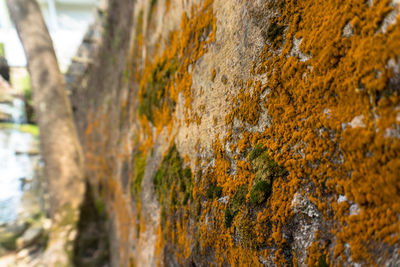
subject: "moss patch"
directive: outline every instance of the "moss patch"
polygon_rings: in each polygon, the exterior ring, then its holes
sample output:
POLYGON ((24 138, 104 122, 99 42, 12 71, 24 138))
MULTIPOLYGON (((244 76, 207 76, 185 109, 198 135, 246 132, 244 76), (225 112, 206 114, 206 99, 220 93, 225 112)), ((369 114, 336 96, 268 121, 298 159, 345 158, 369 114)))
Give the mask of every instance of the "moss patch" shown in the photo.
POLYGON ((256 183, 252 189, 250 195, 250 200, 253 205, 261 204, 264 200, 270 196, 272 192, 272 183, 270 183, 266 181, 260 181, 256 183))
POLYGON ((214 184, 211 184, 207 190, 206 195, 207 198, 210 199, 219 198, 221 196, 222 192, 222 187, 218 186, 214 184))
POLYGON ((138 152, 134 157, 134 162, 133 177, 131 185, 131 195, 138 199, 140 195, 141 190, 141 186, 144 174, 146 163, 146 156, 142 152, 138 152))
POLYGON ((241 185, 235 193, 226 210, 225 209, 224 221, 225 227, 228 228, 231 226, 234 218, 237 214, 242 206, 246 203, 246 196, 248 192, 247 185, 241 185))
POLYGON ((183 168, 183 161, 178 152, 174 144, 164 158, 153 180, 153 181, 158 199, 162 207, 161 216, 161 223, 166 222, 167 217, 175 212, 177 206, 183 205, 187 205, 189 201, 193 199, 192 192, 193 190, 192 173, 189 168, 183 168))
POLYGON ((269 155, 266 148, 262 144, 258 144, 249 154, 249 160, 255 174, 254 184, 251 190, 250 195, 250 200, 253 205, 261 204, 270 196, 272 192, 272 188, 273 180, 278 177, 282 177, 288 174, 287 170, 277 164, 269 155))
POLYGON ((276 23, 271 23, 271 24, 268 29, 266 33, 266 38, 270 41, 268 42, 273 43, 277 38, 278 37, 283 35, 285 28, 285 27, 276 23))
POLYGON ((167 93, 166 87, 170 82, 177 69, 177 65, 176 60, 171 60, 169 61, 162 61, 157 63, 151 74, 151 76, 143 91, 142 90, 141 101, 139 105, 139 113, 146 116, 148 120, 154 123, 154 107, 160 109, 166 104, 170 110, 173 111, 176 103, 170 97, 167 93))
POLYGON ((329 267, 329 265, 326 260, 326 255, 321 255, 318 259, 318 266, 316 267, 329 267))
POLYGON ((237 233, 241 243, 242 247, 251 248, 255 248, 257 244, 256 240, 256 236, 254 227, 255 223, 252 219, 251 221, 249 214, 244 213, 241 217, 237 228, 237 233))

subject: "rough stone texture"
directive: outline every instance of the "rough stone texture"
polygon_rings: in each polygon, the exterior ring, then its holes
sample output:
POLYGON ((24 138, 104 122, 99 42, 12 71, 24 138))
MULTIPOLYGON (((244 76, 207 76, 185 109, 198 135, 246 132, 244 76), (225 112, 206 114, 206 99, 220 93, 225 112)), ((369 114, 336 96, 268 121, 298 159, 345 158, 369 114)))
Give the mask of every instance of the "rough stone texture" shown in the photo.
POLYGON ((109 216, 111 266, 205 266, 211 264, 248 266, 253 265, 278 266, 327 266, 398 265, 399 261, 400 168, 398 58, 400 54, 400 30, 396 16, 398 2, 388 1, 319 2, 314 1, 230 1, 214 0, 176 1, 172 0, 144 1, 111 0, 108 4, 102 44, 96 52, 85 77, 77 81, 72 97, 81 140, 84 146, 87 174, 97 196, 105 202, 109 216), (175 146, 178 155, 171 152, 175 146))

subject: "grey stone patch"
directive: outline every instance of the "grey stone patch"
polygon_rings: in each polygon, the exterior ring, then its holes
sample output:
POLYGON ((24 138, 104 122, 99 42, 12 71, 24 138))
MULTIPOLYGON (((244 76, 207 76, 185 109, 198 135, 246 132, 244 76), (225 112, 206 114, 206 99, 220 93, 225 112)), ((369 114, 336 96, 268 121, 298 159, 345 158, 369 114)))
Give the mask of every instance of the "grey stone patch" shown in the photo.
POLYGON ((323 114, 328 118, 326 119, 330 119, 331 115, 331 110, 329 108, 325 108, 323 111, 323 114))
POLYGON ((384 133, 384 137, 389 138, 393 138, 400 139, 400 125, 396 124, 395 124, 391 127, 393 128, 389 128, 385 129, 384 133))
POLYGON ((359 206, 355 203, 354 203, 350 206, 349 210, 349 214, 352 215, 359 215, 361 210, 359 206))
POLYGON ((348 38, 354 35, 354 29, 350 22, 348 22, 343 29, 342 33, 342 37, 347 38, 348 38))
POLYGON ((227 204, 229 200, 229 196, 224 196, 226 197, 222 197, 218 199, 218 202, 225 204, 227 204))
POLYGON ((293 146, 294 154, 300 155, 304 160, 305 156, 305 155, 303 147, 307 147, 307 144, 303 141, 301 141, 297 143, 293 146))
POLYGON ((337 203, 341 203, 347 201, 347 199, 345 195, 339 195, 337 202, 337 203))
POLYGON ((302 213, 306 215, 311 218, 319 218, 320 216, 319 212, 315 206, 310 202, 306 196, 302 195, 302 193, 298 192, 294 195, 292 202, 291 203, 292 208, 295 213, 302 213))
POLYGON ((398 63, 400 60, 400 59, 398 56, 396 59, 390 58, 386 64, 386 69, 391 69, 392 73, 392 76, 389 81, 388 89, 390 92, 394 92, 395 91, 400 92, 400 64, 398 63))
POLYGON ((348 124, 353 128, 363 128, 365 127, 365 123, 363 122, 364 116, 365 115, 360 115, 355 117, 354 117, 350 123, 348 124))
POLYGON ((258 124, 254 126, 249 124, 245 122, 245 128, 250 132, 258 132, 260 133, 266 130, 264 129, 267 128, 271 127, 272 123, 272 119, 268 114, 266 109, 262 107, 261 111, 259 115, 259 119, 258 124))
POLYGON ((292 44, 292 48, 289 54, 289 56, 297 57, 301 62, 304 62, 311 59, 311 56, 304 53, 300 50, 300 45, 303 39, 297 39, 294 37, 293 36, 292 44))
POLYGON ((382 23, 380 27, 377 32, 378 33, 386 33, 388 27, 396 23, 397 19, 397 15, 399 14, 399 0, 392 0, 391 5, 394 9, 395 10, 393 10, 387 14, 382 23))
POLYGON ((341 123, 341 129, 344 130, 351 124, 349 123, 341 123))
POLYGON ((294 214, 292 221, 286 226, 284 230, 287 236, 291 237, 292 241, 291 247, 297 258, 298 262, 304 263, 307 257, 307 250, 303 249, 310 246, 314 242, 315 236, 316 231, 320 228, 322 224, 321 217, 320 213, 317 208, 314 204, 310 202, 306 194, 303 190, 299 190, 294 196, 292 200, 291 205, 294 214))

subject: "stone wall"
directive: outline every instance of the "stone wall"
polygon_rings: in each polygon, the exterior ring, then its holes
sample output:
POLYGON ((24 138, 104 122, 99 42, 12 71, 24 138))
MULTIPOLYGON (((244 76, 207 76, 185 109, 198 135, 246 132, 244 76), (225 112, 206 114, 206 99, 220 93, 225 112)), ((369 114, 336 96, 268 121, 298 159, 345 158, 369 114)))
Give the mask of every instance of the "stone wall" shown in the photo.
POLYGON ((110 0, 103 30, 103 40, 88 71, 88 78, 78 86, 73 96, 76 119, 86 154, 87 175, 98 197, 106 203, 109 219, 112 266, 198 266, 220 265, 233 266, 265 265, 270 266, 357 266, 378 265, 395 266, 400 264, 399 246, 400 178, 400 106, 399 85, 400 25, 397 19, 398 1, 329 1, 259 0, 255 1, 221 0, 158 0, 146 1, 110 0))

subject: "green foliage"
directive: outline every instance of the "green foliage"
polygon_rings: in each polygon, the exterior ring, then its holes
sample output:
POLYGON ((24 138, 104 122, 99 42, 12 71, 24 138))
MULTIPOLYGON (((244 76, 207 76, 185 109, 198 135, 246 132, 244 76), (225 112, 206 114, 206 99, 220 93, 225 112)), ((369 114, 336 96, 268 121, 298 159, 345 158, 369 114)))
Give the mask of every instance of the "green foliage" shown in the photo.
POLYGON ((152 73, 150 79, 147 84, 141 99, 139 106, 139 113, 146 116, 150 120, 148 121, 154 122, 154 116, 153 111, 154 107, 161 108, 165 103, 169 106, 172 111, 175 107, 176 103, 170 99, 166 92, 166 87, 173 77, 177 69, 177 64, 176 59, 168 62, 166 61, 157 64, 152 73))
POLYGON ((219 197, 221 196, 222 192, 222 187, 218 186, 214 184, 211 184, 207 190, 206 195, 208 199, 220 198, 219 197))
POLYGON ((34 136, 39 136, 39 129, 37 125, 27 124, 22 124, 4 123, 0 123, 0 129, 16 129, 22 132, 29 133, 34 136))
POLYGON ((146 163, 146 155, 140 152, 138 152, 134 157, 134 164, 133 177, 131 187, 131 191, 132 195, 138 198, 140 194, 141 190, 141 186, 144 174, 146 163))
POLYGON ((35 120, 35 114, 33 108, 33 96, 31 83, 30 76, 26 74, 22 76, 17 78, 13 77, 11 77, 15 79, 12 79, 12 83, 17 91, 22 93, 23 94, 26 105, 26 110, 28 122, 34 122, 35 120))
POLYGON ((276 23, 271 23, 271 24, 268 29, 266 35, 266 37, 271 43, 274 42, 277 37, 282 35, 284 31, 285 27, 283 26, 281 26, 276 23))
POLYGON ((0 43, 0 56, 5 57, 5 50, 4 43, 0 43))
POLYGON ((18 78, 13 79, 12 82, 16 90, 24 93, 25 99, 27 101, 32 101, 32 91, 31 82, 29 74, 25 74, 21 76, 18 76, 18 78))
POLYGON ((16 248, 16 240, 18 237, 15 233, 9 232, 5 232, 0 233, 0 247, 2 247, 8 250, 15 250, 16 248))

